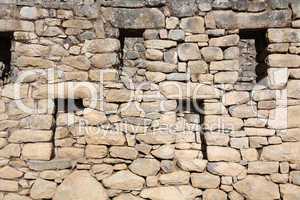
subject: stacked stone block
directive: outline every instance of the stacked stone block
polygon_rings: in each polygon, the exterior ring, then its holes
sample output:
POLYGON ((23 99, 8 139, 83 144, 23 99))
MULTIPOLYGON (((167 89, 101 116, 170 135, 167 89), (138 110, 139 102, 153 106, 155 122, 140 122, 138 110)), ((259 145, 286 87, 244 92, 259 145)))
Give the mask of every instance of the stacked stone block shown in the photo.
POLYGON ((0 113, 0 199, 9 200, 53 199, 80 200, 139 200, 143 199, 162 200, 244 200, 300 200, 300 123, 298 119, 300 112, 299 102, 300 74, 300 5, 298 1, 271 0, 267 1, 229 0, 175 0, 47 1, 30 1, 3 1, 0 10, 0 32, 13 32, 11 74, 1 85, 0 113), (266 76, 261 81, 256 80, 255 69, 257 52, 254 47, 255 40, 246 41, 240 38, 240 31, 264 29, 266 33, 266 76), (59 101, 83 103, 75 109, 66 104, 67 109, 59 109, 59 101), (243 45, 251 47, 246 51, 243 45), (252 65, 250 69, 242 65, 252 65))

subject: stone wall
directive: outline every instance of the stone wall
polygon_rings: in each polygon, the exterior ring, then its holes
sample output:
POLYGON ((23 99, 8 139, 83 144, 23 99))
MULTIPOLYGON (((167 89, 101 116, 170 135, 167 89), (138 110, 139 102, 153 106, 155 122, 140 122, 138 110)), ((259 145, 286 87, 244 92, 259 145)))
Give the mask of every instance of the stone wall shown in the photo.
POLYGON ((202 200, 300 200, 300 2, 283 0, 77 0, 70 1, 47 0, 0 0, 0 32, 13 37, 1 37, 0 45, 11 39, 11 50, 10 66, 6 60, 1 60, 0 139, 0 200, 31 200, 42 199, 65 200, 202 200))

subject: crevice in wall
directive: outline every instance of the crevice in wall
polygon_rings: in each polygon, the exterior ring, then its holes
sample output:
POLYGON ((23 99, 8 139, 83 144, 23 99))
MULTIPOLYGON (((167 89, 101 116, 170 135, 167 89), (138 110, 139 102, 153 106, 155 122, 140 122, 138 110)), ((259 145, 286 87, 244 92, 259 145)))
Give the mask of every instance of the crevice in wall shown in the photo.
POLYGON ((8 78, 11 72, 11 51, 13 35, 13 32, 0 32, 0 62, 2 62, 4 66, 0 65, 0 71, 1 80, 4 81, 8 78))
POLYGON ((254 30, 240 30, 240 49, 241 53, 240 60, 242 72, 241 76, 244 82, 253 81, 254 83, 258 83, 264 79, 267 75, 267 71, 268 67, 265 61, 267 54, 267 46, 268 44, 266 34, 266 29, 256 29, 254 30))

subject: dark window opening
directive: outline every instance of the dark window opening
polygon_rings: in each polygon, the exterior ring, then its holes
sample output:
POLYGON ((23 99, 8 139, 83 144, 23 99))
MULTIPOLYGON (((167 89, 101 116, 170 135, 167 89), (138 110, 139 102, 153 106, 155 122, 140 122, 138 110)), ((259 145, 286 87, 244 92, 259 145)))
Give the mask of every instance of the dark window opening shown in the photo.
POLYGON ((84 109, 83 99, 56 99, 54 100, 55 104, 55 113, 70 113, 82 110, 84 109))
POLYGON ((181 100, 177 100, 177 112, 187 113, 198 114, 203 114, 203 101, 198 99, 179 99, 181 100))
POLYGON ((265 62, 267 55, 267 46, 268 44, 266 34, 266 30, 256 30, 240 30, 240 42, 239 46, 241 55, 240 56, 240 61, 242 73, 240 77, 241 77, 243 82, 248 82, 252 81, 258 84, 262 80, 267 76, 267 70, 268 68, 265 62))
POLYGON ((133 62, 144 57, 143 55, 145 51, 143 35, 145 30, 143 29, 120 29, 119 38, 121 45, 121 67, 126 66, 130 66, 137 63, 133 62))
POLYGON ((0 32, 0 71, 1 80, 6 80, 9 76, 11 72, 11 49, 12 45, 13 33, 11 32, 0 32))

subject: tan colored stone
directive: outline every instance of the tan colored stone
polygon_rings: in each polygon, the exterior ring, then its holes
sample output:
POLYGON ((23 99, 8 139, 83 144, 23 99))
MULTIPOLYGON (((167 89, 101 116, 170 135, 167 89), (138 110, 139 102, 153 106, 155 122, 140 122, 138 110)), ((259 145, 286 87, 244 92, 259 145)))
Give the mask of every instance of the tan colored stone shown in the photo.
POLYGON ((246 198, 250 200, 271 200, 280 198, 279 189, 277 185, 261 176, 256 176, 252 175, 254 176, 248 176, 244 179, 234 184, 234 188, 246 198))
POLYGON ((233 84, 237 82, 239 77, 239 73, 237 72, 219 72, 214 75, 214 82, 216 83, 233 84))
POLYGON ((100 182, 99 182, 94 178, 86 171, 75 171, 65 179, 63 183, 58 187, 53 198, 53 200, 62 200, 60 199, 70 200, 74 199, 74 198, 78 200, 86 200, 87 196, 90 200, 108 200, 108 197, 105 190, 100 182))
POLYGON ((102 124, 106 122, 107 122, 107 118, 104 112, 97 111, 89 108, 85 108, 87 109, 84 109, 83 114, 85 120, 87 120, 87 123, 90 125, 95 125, 102 124))
POLYGON ((130 147, 125 147, 126 146, 122 147, 111 147, 109 151, 111 156, 114 157, 121 158, 125 159, 134 160, 137 158, 138 154, 138 153, 134 148, 130 147))
POLYGON ((12 193, 8 193, 4 198, 3 200, 32 200, 30 198, 26 196, 22 196, 17 194, 12 193))
POLYGON ((181 171, 177 171, 170 173, 161 175, 159 178, 160 183, 164 185, 184 185, 189 183, 190 178, 190 174, 189 172, 181 171))
POLYGON ((133 97, 134 93, 132 91, 125 89, 112 89, 108 91, 105 96, 106 96, 106 101, 109 102, 129 102, 134 96, 133 97))
POLYGON ((233 117, 220 116, 214 115, 207 115, 209 116, 205 116, 203 125, 204 125, 205 128, 211 130, 211 131, 221 129, 239 130, 241 129, 243 125, 243 121, 239 118, 233 117))
POLYGON ((53 147, 51 143, 29 143, 24 145, 22 151, 22 155, 25 160, 51 160, 52 150, 53 147))
POLYGON ((279 43, 285 43, 296 42, 300 42, 300 31, 297 29, 291 29, 287 28, 285 29, 268 29, 267 35, 270 42, 279 43))
POLYGON ((209 189, 205 191, 204 190, 203 196, 203 200, 226 200, 227 198, 227 197, 226 193, 220 190, 216 189, 209 189))
POLYGON ((211 161, 222 161, 235 162, 239 162, 241 159, 240 152, 232 148, 226 147, 212 146, 208 146, 207 148, 207 152, 208 160, 211 161))
POLYGON ((169 40, 146 40, 144 44, 147 49, 166 49, 177 46, 177 42, 169 40))
POLYGON ((201 56, 200 51, 197 44, 191 43, 185 43, 178 46, 178 55, 180 60, 185 61, 192 60, 196 60, 201 59, 201 56))
POLYGON ((196 16, 198 17, 192 17, 184 18, 181 20, 180 27, 182 29, 186 32, 195 33, 204 33, 205 30, 204 25, 204 19, 202 17, 196 16))
POLYGON ((135 196, 129 193, 124 193, 126 194, 121 194, 118 196, 112 199, 115 200, 143 200, 143 199, 137 196, 135 196))
POLYGON ((24 173, 9 166, 4 166, 6 167, 2 167, 0 170, 0 178, 7 179, 16 179, 22 177, 24 173))
POLYGON ((297 186, 290 184, 281 184, 280 187, 280 192, 282 196, 283 200, 298 200, 300 195, 300 187, 298 186, 297 186))
POLYGON ((19 57, 18 57, 16 61, 16 65, 19 67, 34 67, 47 69, 49 68, 53 68, 55 65, 53 61, 48 60, 41 58, 35 57, 31 57, 21 56, 19 57))
POLYGON ((96 67, 99 68, 109 68, 118 64, 119 62, 118 55, 115 53, 106 53, 102 54, 98 54, 94 55, 91 59, 92 64, 96 67))
POLYGON ((106 146, 96 145, 87 145, 85 151, 86 157, 89 158, 103 158, 107 156, 108 152, 108 150, 106 146))
POLYGON ((223 53, 221 48, 217 47, 205 47, 201 49, 201 53, 205 61, 209 62, 213 61, 222 60, 223 58, 223 53))
POLYGON ((268 161, 295 161, 299 160, 300 150, 300 144, 296 142, 291 142, 289 143, 285 143, 277 145, 273 145, 264 147, 261 156, 261 160, 268 161))
POLYGON ((222 61, 212 61, 210 65, 210 70, 219 71, 238 71, 240 69, 239 62, 238 60, 224 60, 222 61))
POLYGON ((271 174, 278 173, 279 171, 279 163, 277 162, 268 162, 260 161, 257 161, 253 162, 249 162, 248 165, 248 173, 251 174, 271 174))
POLYGON ((83 52, 87 52, 95 54, 96 53, 106 53, 118 51, 120 48, 120 44, 119 40, 110 38, 106 38, 108 39, 100 39, 85 41, 84 47, 83 48, 83 52))
POLYGON ((5 192, 17 192, 19 187, 18 184, 18 182, 16 181, 9 180, 5 180, 1 179, 0 182, 0 191, 5 192))
POLYGON ((239 104, 245 103, 249 101, 250 100, 250 96, 248 92, 241 92, 234 91, 226 93, 225 93, 222 98, 222 101, 225 106, 239 104))
POLYGON ((88 144, 101 145, 116 145, 121 146, 119 145, 124 145, 126 140, 125 137, 122 132, 109 131, 107 130, 101 129, 94 127, 87 127, 86 130, 85 137, 86 135, 86 140, 88 144))
POLYGON ((56 190, 56 183, 51 181, 47 181, 42 179, 37 179, 34 183, 30 191, 30 196, 35 199, 43 199, 43 198, 47 199, 52 198, 56 190))
POLYGON ((142 178, 138 176, 127 170, 125 171, 120 171, 107 178, 103 179, 103 183, 105 187, 118 190, 140 190, 142 189, 144 184, 145 184, 145 180, 142 178))
POLYGON ((218 188, 220 184, 220 179, 219 177, 206 172, 204 173, 195 173, 191 174, 191 178, 192 186, 198 188, 205 189, 209 189, 218 188))
POLYGON ((246 168, 241 165, 237 163, 231 162, 211 162, 209 163, 208 164, 207 169, 210 173, 221 176, 229 176, 236 177, 245 173, 246 172, 246 168))
POLYGON ((66 28, 72 28, 85 29, 89 29, 93 27, 92 23, 91 22, 87 20, 71 19, 69 20, 67 20, 63 22, 62 26, 66 28))
POLYGON ((167 63, 159 61, 147 61, 145 64, 147 68, 147 70, 151 71, 152 72, 158 72, 169 73, 174 71, 177 67, 177 65, 169 63, 167 63))
POLYGON ((158 158, 163 159, 173 159, 175 155, 175 147, 171 145, 164 145, 159 148, 151 152, 152 155, 158 158))
POLYGON ((245 128, 245 132, 247 136, 271 136, 275 135, 275 130, 263 128, 245 128))
POLYGON ((269 66, 274 67, 282 67, 293 68, 300 67, 300 56, 296 55, 288 54, 272 54, 267 57, 267 62, 269 66))
POLYGON ((131 165, 129 165, 129 169, 134 173, 140 176, 146 176, 144 177, 151 176, 155 176, 158 172, 160 169, 160 162, 154 159, 146 159, 140 158, 138 159, 133 161, 131 165))
POLYGON ((19 143, 36 142, 47 142, 51 141, 53 135, 52 131, 33 130, 28 129, 24 129, 22 130, 18 130, 12 131, 8 139, 9 142, 14 143, 19 143))
POLYGON ((88 70, 91 66, 90 62, 88 58, 84 56, 67 56, 69 57, 64 57, 62 60, 63 64, 68 65, 75 68, 75 69, 84 70, 88 70))
POLYGON ((209 40, 209 46, 224 47, 230 46, 234 46, 238 44, 239 40, 240 39, 238 35, 229 35, 227 36, 220 37, 216 38, 213 38, 209 40))
POLYGON ((299 99, 300 99, 300 86, 299 88, 300 81, 298 80, 289 80, 288 83, 287 87, 288 93, 288 97, 299 99))
POLYGON ((194 159, 192 160, 182 158, 184 159, 180 159, 177 161, 177 165, 183 170, 191 172, 203 172, 205 169, 207 165, 207 160, 194 159))
POLYGON ((198 61, 189 61, 188 63, 188 67, 190 70, 191 74, 203 74, 208 72, 208 64, 205 62, 201 60, 196 60, 198 61))
POLYGON ((84 157, 84 150, 83 148, 69 147, 62 147, 64 148, 60 148, 57 150, 57 154, 56 156, 61 159, 67 159, 76 160, 84 157))
POLYGON ((210 146, 214 146, 212 145, 219 146, 228 146, 229 142, 229 135, 227 134, 216 132, 206 132, 204 135, 206 144, 210 146))
POLYGON ((0 157, 8 158, 13 157, 19 157, 21 153, 21 148, 19 144, 9 144, 4 147, 0 149, 0 157))
POLYGON ((18 55, 27 56, 37 57, 46 56, 49 51, 49 47, 36 44, 25 44, 18 42, 16 44, 16 52, 18 55))

